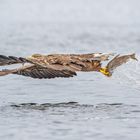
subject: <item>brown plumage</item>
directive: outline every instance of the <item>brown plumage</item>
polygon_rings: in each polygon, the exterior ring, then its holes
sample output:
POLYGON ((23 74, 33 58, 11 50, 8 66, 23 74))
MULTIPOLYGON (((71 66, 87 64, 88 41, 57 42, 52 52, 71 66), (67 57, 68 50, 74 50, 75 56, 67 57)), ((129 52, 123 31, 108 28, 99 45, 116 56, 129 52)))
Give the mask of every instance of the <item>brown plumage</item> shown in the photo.
POLYGON ((83 72, 93 71, 100 72, 107 76, 111 76, 114 69, 120 65, 121 65, 126 62, 129 58, 134 58, 130 55, 120 57, 116 56, 112 61, 111 60, 105 68, 102 68, 101 63, 102 61, 106 61, 109 60, 109 56, 114 55, 112 54, 92 53, 90 54, 55 54, 47 55, 35 54, 31 56, 26 58, 10 56, 6 56, 0 55, 0 66, 2 66, 14 64, 25 64, 21 67, 16 69, 10 70, 4 70, 0 71, 0 76, 3 76, 9 74, 15 74, 32 77, 33 78, 41 78, 39 79, 46 78, 65 77, 71 77, 75 76, 77 71, 85 71, 83 72))
POLYGON ((105 61, 109 60, 108 57, 114 54, 107 54, 97 53, 93 53, 91 54, 59 54, 45 55, 35 54, 30 57, 26 58, 29 60, 27 61, 32 61, 32 63, 36 62, 34 63, 41 65, 48 65, 55 69, 57 69, 61 70, 65 68, 74 71, 99 71, 99 70, 101 67, 101 61, 105 61))
POLYGON ((10 70, 5 69, 5 70, 0 71, 0 76, 3 76, 9 74, 15 74, 32 77, 33 78, 46 78, 65 77, 72 77, 76 75, 76 71, 99 71, 101 68, 101 61, 105 61, 108 60, 109 56, 113 54, 91 53, 93 54, 55 54, 47 55, 35 54, 31 56, 26 58, 10 56, 7 57, 7 56, 0 55, 0 66, 2 66, 14 64, 25 64, 21 67, 16 69, 10 70), (24 65, 27 63, 29 65, 24 65))

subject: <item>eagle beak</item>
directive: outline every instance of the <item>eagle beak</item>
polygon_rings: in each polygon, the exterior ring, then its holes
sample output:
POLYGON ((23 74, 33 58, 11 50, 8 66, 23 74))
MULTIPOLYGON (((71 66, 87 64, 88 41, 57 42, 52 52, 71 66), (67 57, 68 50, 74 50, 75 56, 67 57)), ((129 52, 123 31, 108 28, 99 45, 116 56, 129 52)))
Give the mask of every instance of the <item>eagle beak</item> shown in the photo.
POLYGON ((99 71, 106 76, 109 77, 111 76, 111 74, 106 67, 105 68, 101 68, 99 71))

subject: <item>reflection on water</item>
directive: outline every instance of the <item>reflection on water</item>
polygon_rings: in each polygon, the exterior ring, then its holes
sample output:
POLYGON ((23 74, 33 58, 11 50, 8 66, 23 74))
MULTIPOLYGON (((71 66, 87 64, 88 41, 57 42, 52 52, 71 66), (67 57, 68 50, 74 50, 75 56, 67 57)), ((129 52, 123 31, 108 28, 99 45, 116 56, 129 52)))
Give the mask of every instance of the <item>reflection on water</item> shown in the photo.
POLYGON ((65 103, 53 103, 55 104, 51 103, 45 103, 41 104, 35 103, 26 103, 16 104, 12 104, 11 107, 20 108, 27 109, 31 109, 44 110, 48 109, 50 106, 50 108, 59 107, 77 107, 79 104, 76 102, 69 102, 65 103))
MULTIPOLYGON (((90 113, 96 116, 98 114, 103 113, 105 115, 107 113, 112 113, 110 112, 114 113, 111 115, 116 116, 121 112, 123 114, 140 113, 139 106, 135 105, 128 105, 121 103, 109 103, 111 104, 106 103, 102 103, 94 105, 88 104, 80 104, 77 102, 75 102, 71 101, 71 102, 53 103, 45 103, 41 104, 35 103, 27 103, 13 104, 9 106, 3 106, 5 107, 3 108, 8 107, 6 108, 13 107, 11 108, 23 111, 21 110, 29 110, 27 111, 40 110, 45 111, 50 110, 57 111, 59 110, 60 112, 64 110, 66 112, 70 110, 73 111, 71 112, 75 111, 75 108, 80 114, 84 109, 85 113, 90 113)), ((127 119, 130 117, 128 116, 125 118, 127 119)))
MULTIPOLYGON (((11 116, 16 114, 12 114, 17 112, 20 114, 27 112, 25 113, 28 114, 36 113, 38 114, 41 113, 37 111, 43 111, 42 113, 48 114, 48 115, 52 114, 55 116, 59 115, 59 111, 60 113, 60 114, 65 116, 66 114, 71 118, 66 118, 68 119, 72 118, 70 116, 74 117, 74 121, 75 121, 79 118, 75 118, 75 115, 79 115, 81 119, 83 116, 87 116, 89 118, 88 116, 92 116, 92 118, 96 119, 98 116, 98 119, 110 119, 108 118, 117 119, 124 119, 128 120, 133 118, 134 119, 138 119, 140 114, 140 110, 138 105, 129 105, 121 103, 102 103, 93 105, 91 104, 80 104, 77 102, 70 101, 72 102, 53 103, 45 103, 41 104, 37 103, 26 103, 14 104, 3 106, 0 107, 0 110, 3 111, 3 115, 6 113, 10 112, 11 116)), ((37 117, 36 115, 35 117, 37 117)), ((50 121, 49 119, 48 121, 50 121)))
POLYGON ((125 137, 125 139, 133 139, 136 135, 139 128, 140 121, 139 120, 140 114, 140 110, 138 105, 125 104, 121 103, 113 103, 109 104, 107 103, 93 104, 95 105, 89 104, 81 104, 77 102, 63 102, 61 103, 46 103, 42 104, 36 103, 19 103, 21 104, 14 103, 10 105, 1 106, 0 109, 1 115, 0 128, 3 133, 0 136, 2 138, 6 139, 10 137, 13 139, 19 138, 20 139, 57 139, 58 137, 61 139, 68 139, 74 135, 79 139, 83 138, 91 139, 94 137, 101 139, 107 138, 112 139, 116 139, 120 138, 121 139, 125 137), (123 134, 120 132, 123 131, 123 134), (120 129, 121 126, 121 131, 120 129))

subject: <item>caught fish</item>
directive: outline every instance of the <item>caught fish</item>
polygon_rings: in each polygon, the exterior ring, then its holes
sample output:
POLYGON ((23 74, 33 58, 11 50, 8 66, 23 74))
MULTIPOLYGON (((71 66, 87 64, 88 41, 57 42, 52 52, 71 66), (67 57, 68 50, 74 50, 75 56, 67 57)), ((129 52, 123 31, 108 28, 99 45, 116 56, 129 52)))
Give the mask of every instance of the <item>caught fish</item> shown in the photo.
POLYGON ((135 56, 135 53, 132 53, 134 54, 120 56, 120 55, 115 56, 107 65, 105 68, 101 68, 100 71, 100 72, 109 77, 112 76, 113 73, 115 69, 123 64, 128 62, 128 61, 132 59, 133 60, 139 61, 138 60, 135 56))

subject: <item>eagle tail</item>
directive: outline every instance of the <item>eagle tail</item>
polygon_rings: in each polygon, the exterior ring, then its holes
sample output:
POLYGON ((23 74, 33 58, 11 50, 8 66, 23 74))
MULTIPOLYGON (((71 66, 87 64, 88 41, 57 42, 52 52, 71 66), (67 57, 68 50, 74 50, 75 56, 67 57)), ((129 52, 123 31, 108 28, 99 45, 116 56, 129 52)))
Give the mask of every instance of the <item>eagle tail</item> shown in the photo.
POLYGON ((0 55, 0 66, 2 66, 14 64, 23 63, 28 62, 28 60, 24 58, 21 57, 9 56, 0 55))

